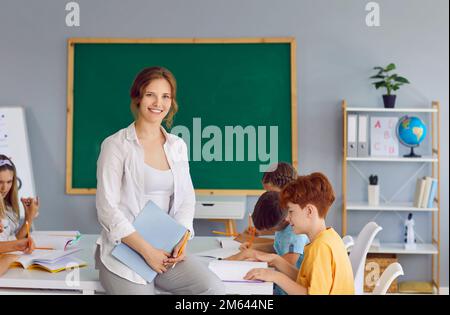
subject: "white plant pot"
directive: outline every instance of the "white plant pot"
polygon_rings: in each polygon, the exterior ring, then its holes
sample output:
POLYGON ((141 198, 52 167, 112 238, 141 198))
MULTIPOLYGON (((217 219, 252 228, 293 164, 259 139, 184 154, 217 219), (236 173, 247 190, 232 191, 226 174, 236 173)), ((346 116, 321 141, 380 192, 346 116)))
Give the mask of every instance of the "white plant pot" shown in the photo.
POLYGON ((369 206, 378 206, 379 204, 379 185, 368 185, 368 202, 369 206))

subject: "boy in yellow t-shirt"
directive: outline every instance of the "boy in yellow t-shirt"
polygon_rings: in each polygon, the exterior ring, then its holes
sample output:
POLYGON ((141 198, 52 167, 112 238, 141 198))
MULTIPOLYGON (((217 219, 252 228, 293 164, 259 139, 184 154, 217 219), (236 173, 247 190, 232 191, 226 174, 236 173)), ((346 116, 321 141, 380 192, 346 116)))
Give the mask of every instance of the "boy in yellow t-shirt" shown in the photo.
POLYGON ((244 279, 271 281, 275 283, 289 294, 320 294, 324 295, 333 294, 354 294, 354 282, 351 264, 342 240, 338 233, 332 228, 326 228, 325 218, 330 207, 335 199, 334 191, 327 177, 321 173, 313 173, 306 176, 302 176, 285 186, 281 192, 281 206, 288 209, 288 219, 296 234, 306 234, 310 240, 309 244, 305 246, 304 259, 299 270, 285 260, 274 254, 259 254, 256 258, 261 261, 266 261, 277 270, 258 268, 250 271, 244 279))

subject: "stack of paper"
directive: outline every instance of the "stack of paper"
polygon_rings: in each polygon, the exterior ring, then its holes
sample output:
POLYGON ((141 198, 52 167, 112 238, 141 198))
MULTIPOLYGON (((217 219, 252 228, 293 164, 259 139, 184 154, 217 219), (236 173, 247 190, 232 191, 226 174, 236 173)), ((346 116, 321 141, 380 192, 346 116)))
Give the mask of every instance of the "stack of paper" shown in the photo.
POLYGON ((251 269, 258 268, 268 268, 267 262, 236 261, 218 260, 214 260, 209 263, 209 269, 217 275, 222 281, 227 282, 241 282, 258 283, 263 281, 257 280, 245 280, 244 277, 251 269))
POLYGON ((11 254, 19 255, 19 259, 10 266, 13 267, 21 267, 25 269, 42 269, 52 273, 56 273, 68 269, 76 267, 82 267, 87 265, 85 262, 73 256, 73 254, 81 250, 82 249, 74 249, 70 250, 35 250, 32 254, 28 255, 24 254, 21 252, 15 252, 11 254))

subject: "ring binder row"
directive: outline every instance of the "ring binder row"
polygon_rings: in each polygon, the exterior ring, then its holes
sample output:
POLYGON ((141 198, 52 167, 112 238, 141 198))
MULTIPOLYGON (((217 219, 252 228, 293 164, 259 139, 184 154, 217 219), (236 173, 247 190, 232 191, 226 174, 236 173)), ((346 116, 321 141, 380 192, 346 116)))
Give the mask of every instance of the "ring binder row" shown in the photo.
POLYGON ((398 140, 396 137, 395 129, 398 121, 398 117, 385 117, 371 116, 369 122, 369 115, 355 114, 349 114, 348 117, 347 140, 347 157, 367 157, 371 156, 376 157, 397 157, 399 154, 399 145, 398 140), (369 123, 370 125, 370 132, 369 129, 369 123))
POLYGON ((368 124, 368 115, 361 115, 349 114, 348 117, 347 143, 348 141, 347 154, 348 157, 369 157, 368 124))
POLYGON ((348 116, 348 120, 347 141, 348 145, 347 148, 347 156, 350 157, 357 157, 357 133, 356 135, 357 127, 357 115, 353 115, 349 114, 348 116))
POLYGON ((368 115, 359 115, 358 132, 358 157, 368 157, 369 155, 368 133, 368 115))

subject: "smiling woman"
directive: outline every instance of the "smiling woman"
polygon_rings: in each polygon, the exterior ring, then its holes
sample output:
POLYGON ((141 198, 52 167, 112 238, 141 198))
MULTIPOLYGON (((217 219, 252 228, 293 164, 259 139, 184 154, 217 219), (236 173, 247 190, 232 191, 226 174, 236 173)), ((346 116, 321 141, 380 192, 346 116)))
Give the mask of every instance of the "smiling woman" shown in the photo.
POLYGON ((181 251, 182 241, 169 253, 155 247, 142 238, 133 226, 133 221, 148 202, 152 201, 190 231, 193 236, 193 221, 195 202, 195 195, 189 169, 186 145, 182 139, 166 132, 162 125, 163 121, 169 128, 178 109, 176 98, 176 80, 170 71, 160 66, 143 69, 136 77, 130 91, 131 107, 135 120, 130 126, 117 132, 103 141, 97 164, 97 185, 96 204, 99 221, 103 228, 101 236, 97 242, 96 260, 101 282, 108 294, 154 294, 155 286, 175 294, 224 294, 223 284, 207 267, 193 257, 187 256, 181 251), (159 274, 152 283, 148 283, 137 273, 115 258, 111 253, 115 246, 123 242, 143 257, 147 264, 159 274))

